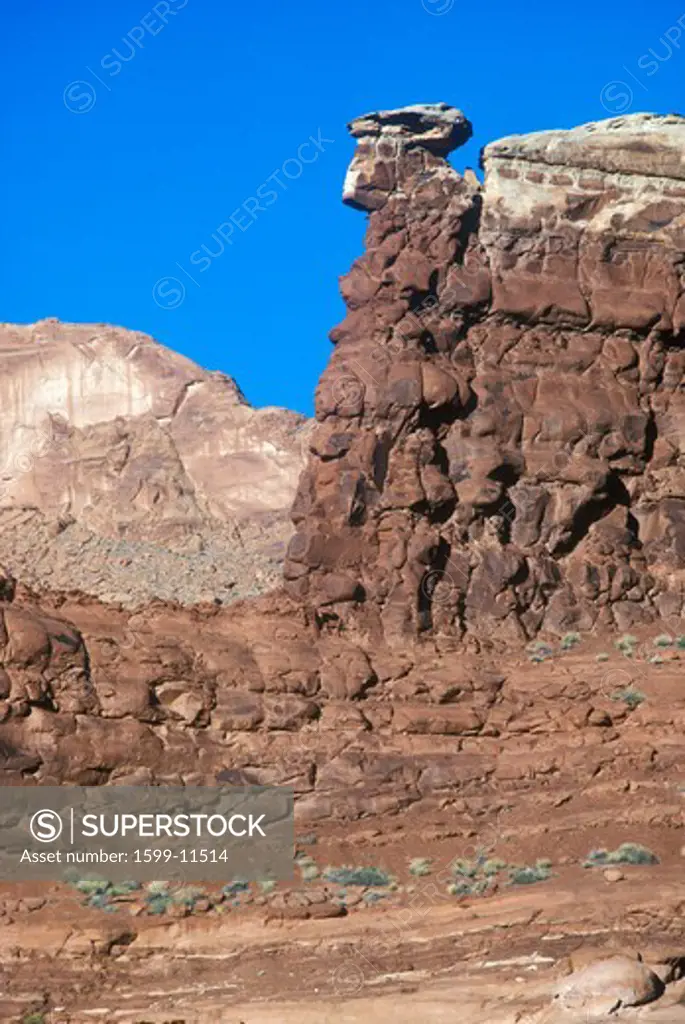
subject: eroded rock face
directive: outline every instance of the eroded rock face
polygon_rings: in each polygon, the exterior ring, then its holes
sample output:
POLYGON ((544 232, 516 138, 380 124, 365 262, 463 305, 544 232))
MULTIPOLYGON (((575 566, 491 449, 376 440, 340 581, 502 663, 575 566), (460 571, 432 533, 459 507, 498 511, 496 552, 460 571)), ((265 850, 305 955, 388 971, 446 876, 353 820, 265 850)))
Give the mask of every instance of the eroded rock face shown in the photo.
POLYGON ((0 325, 0 555, 24 582, 61 589, 73 587, 110 599, 125 600, 133 594, 140 603, 158 596, 190 603, 213 592, 220 596, 250 592, 250 582, 263 573, 265 586, 275 581, 290 531, 288 513, 306 448, 307 419, 279 408, 252 409, 231 377, 207 371, 142 334, 103 325, 71 325, 49 320, 32 325, 0 325), (135 571, 145 569, 139 581, 135 571))
POLYGON ((370 212, 365 252, 341 283, 348 316, 330 335, 336 347, 318 386, 313 450, 292 511, 296 527, 285 569, 289 592, 324 615, 360 620, 390 639, 425 631, 526 637, 543 628, 558 631, 604 625, 623 629, 658 612, 680 626, 685 522, 682 325, 685 308, 685 118, 635 115, 573 129, 500 140, 484 150, 485 184, 469 171, 460 176, 443 157, 468 137, 471 128, 462 114, 439 105, 364 116, 350 126, 360 143, 345 184, 344 201, 370 212))

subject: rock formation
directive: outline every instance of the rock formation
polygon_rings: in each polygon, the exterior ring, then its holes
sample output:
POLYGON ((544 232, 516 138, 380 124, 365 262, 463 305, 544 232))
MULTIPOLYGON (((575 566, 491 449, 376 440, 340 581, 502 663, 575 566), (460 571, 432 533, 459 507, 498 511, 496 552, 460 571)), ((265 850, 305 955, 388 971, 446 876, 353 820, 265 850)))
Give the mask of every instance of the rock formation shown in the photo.
POLYGON ((359 144, 344 185, 344 202, 369 213, 365 252, 341 282, 348 316, 330 335, 335 347, 316 393, 316 431, 292 513, 296 528, 286 562, 287 589, 326 621, 356 623, 366 632, 399 639, 424 632, 529 637, 540 631, 605 626, 623 629, 659 614, 681 623, 685 542, 685 473, 682 384, 685 361, 685 118, 636 114, 574 129, 506 138, 484 149, 484 185, 471 170, 460 175, 444 158, 471 134, 463 114, 441 103, 369 114, 349 125, 359 144))
POLYGON ((308 425, 305 417, 277 408, 252 409, 231 377, 205 370, 140 333, 99 325, 71 325, 48 319, 30 326, 0 325, 0 366, 3 370, 0 409, 0 558, 25 582, 54 589, 76 588, 109 599, 141 604, 158 596, 190 603, 212 596, 228 599, 276 584, 290 530, 288 513, 302 464, 308 425))

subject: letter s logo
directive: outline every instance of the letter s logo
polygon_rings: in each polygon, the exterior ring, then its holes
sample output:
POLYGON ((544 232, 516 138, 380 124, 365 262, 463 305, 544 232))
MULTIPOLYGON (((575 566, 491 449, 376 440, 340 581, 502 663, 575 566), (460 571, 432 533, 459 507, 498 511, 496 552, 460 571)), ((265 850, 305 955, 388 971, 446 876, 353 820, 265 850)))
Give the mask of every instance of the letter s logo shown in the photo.
POLYGON ((32 835, 38 842, 53 842, 61 835, 63 828, 63 823, 61 817, 57 812, 50 809, 44 809, 34 813, 30 820, 29 828, 32 835))

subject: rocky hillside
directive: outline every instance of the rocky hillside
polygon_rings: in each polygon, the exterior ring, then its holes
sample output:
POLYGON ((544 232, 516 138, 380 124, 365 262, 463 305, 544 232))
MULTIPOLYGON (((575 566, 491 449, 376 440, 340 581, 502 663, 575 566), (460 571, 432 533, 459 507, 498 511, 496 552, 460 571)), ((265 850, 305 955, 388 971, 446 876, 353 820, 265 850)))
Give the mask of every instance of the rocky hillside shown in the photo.
POLYGON ((5 330, 0 436, 6 452, 0 550, 20 581, 0 570, 0 781, 4 784, 286 784, 294 787, 301 876, 295 886, 249 897, 252 917, 239 929, 241 901, 203 902, 205 919, 152 921, 144 906, 81 907, 64 888, 0 896, 5 1017, 18 1005, 76 1007, 73 1024, 96 1015, 114 1020, 229 1019, 272 1021, 338 1019, 342 999, 352 1020, 397 1020, 398 1004, 426 1019, 445 1021, 459 1001, 464 1024, 683 1020, 682 835, 685 629, 682 624, 685 491, 682 430, 685 119, 642 115, 495 143, 484 151, 485 181, 454 171, 445 156, 472 131, 463 113, 439 104, 367 115, 350 126, 360 143, 344 187, 345 202, 369 212, 366 252, 342 282, 349 315, 333 332, 334 352, 317 391, 317 424, 278 410, 251 410, 230 379, 205 372, 142 337, 111 329, 46 324, 5 330), (358 896, 318 876, 320 866, 380 864, 399 886, 358 896), (284 515, 305 448, 310 453, 296 493, 284 588, 220 608, 221 599, 275 582, 279 542, 290 532, 284 515), (631 951, 631 959, 585 970, 585 945, 592 955, 631 951), (83 592, 126 597, 134 609, 112 607, 83 592), (283 926, 281 947, 257 918, 283 926))
POLYGON ((658 616, 671 618, 678 633, 683 606, 683 555, 685 551, 685 446, 683 390, 685 303, 685 118, 636 114, 574 129, 503 139, 484 150, 485 181, 454 171, 445 156, 469 137, 472 128, 462 113, 443 104, 370 114, 350 124, 359 144, 344 187, 344 201, 369 213, 365 252, 342 282, 349 315, 332 333, 335 350, 317 391, 313 454, 299 486, 286 574, 289 593, 331 618, 396 639, 427 631, 460 637, 465 631, 520 640, 543 630, 627 628, 658 616))
POLYGON ((306 448, 308 422, 304 417, 278 408, 252 409, 231 377, 207 371, 142 334, 103 325, 70 325, 47 319, 33 325, 0 325, 0 558, 25 582, 39 589, 78 589, 108 600, 140 605, 156 597, 188 604, 216 597, 223 601, 270 588, 277 580, 290 531, 289 510, 306 448))

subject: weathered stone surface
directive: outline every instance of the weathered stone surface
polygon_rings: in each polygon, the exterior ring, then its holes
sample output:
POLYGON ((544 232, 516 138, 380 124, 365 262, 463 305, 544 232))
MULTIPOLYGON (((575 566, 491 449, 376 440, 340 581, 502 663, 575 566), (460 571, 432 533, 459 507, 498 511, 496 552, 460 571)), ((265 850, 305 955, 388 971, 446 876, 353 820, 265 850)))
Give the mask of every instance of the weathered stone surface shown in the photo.
POLYGON ((560 632, 603 625, 627 629, 665 613, 677 625, 682 615, 685 532, 684 436, 680 392, 685 365, 678 336, 685 321, 685 282, 681 267, 685 236, 685 118, 636 114, 571 130, 508 138, 485 147, 483 186, 472 173, 460 175, 443 158, 469 136, 463 114, 439 106, 367 115, 350 126, 359 143, 344 189, 344 201, 370 212, 364 253, 341 284, 349 315, 331 334, 335 348, 316 393, 317 438, 294 505, 295 531, 285 568, 287 589, 299 601, 392 640, 431 630, 435 635, 492 634, 520 641, 544 629, 560 632))
POLYGON ((266 589, 277 581, 282 557, 291 529, 287 515, 307 448, 308 422, 303 416, 278 408, 252 409, 231 377, 205 370, 140 333, 112 327, 45 320, 31 325, 0 324, 0 555, 24 582, 59 589, 74 588, 126 604, 144 604, 157 596, 190 604, 216 595, 225 600, 266 589))
POLYGON ((652 1002, 660 997, 664 990, 664 985, 660 978, 639 960, 623 956, 617 956, 590 965, 576 972, 563 982, 555 996, 561 1008, 572 1011, 582 1011, 590 1021, 605 1014, 611 1014, 622 1008, 639 1006, 652 1002))

